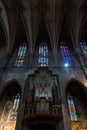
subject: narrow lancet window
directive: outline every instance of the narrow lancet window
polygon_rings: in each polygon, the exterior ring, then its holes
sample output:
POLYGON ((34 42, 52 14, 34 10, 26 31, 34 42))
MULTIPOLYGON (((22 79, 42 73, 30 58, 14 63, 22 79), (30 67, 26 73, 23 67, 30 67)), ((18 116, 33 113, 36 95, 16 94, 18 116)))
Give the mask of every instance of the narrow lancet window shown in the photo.
POLYGON ((82 42, 81 40, 80 44, 84 54, 87 55, 87 43, 86 42, 82 42))
POLYGON ((67 44, 65 42, 61 42, 60 45, 61 54, 63 58, 64 66, 67 67, 70 65, 72 65, 72 60, 71 59, 70 52, 69 52, 67 44))
POLYGON ((48 47, 46 43, 41 43, 39 47, 39 51, 38 62, 38 66, 41 67, 47 67, 48 65, 48 47))
POLYGON ((24 41, 20 46, 18 50, 18 51, 15 62, 14 67, 23 67, 24 62, 27 49, 27 45, 24 41))
POLYGON ((69 109, 70 116, 72 121, 77 121, 76 111, 75 108, 74 101, 71 95, 68 95, 67 98, 69 109))

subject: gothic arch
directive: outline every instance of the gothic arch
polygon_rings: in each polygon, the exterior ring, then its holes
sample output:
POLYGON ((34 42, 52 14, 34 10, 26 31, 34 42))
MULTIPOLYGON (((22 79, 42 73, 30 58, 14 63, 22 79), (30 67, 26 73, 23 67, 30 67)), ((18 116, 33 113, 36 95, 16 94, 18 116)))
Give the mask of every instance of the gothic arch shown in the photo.
POLYGON ((9 84, 16 83, 21 89, 21 86, 19 82, 17 81, 19 80, 13 79, 4 84, 5 87, 9 85, 9 84))
MULTIPOLYGON (((34 59, 37 59, 38 54, 39 50, 39 45, 42 43, 46 43, 48 47, 49 57, 51 57, 51 58, 48 58, 50 59, 55 59, 53 58, 52 57, 53 57, 53 48, 51 38, 50 37, 52 36, 49 36, 49 32, 46 21, 44 14, 41 14, 40 23, 38 30, 36 41, 34 49, 34 56, 33 54, 32 61, 34 58, 33 57, 37 57, 34 59)), ((36 63, 33 65, 38 64, 36 63)), ((36 62, 38 61, 34 61, 36 62)), ((50 61, 51 61, 52 60, 50 60, 50 61)), ((52 61, 52 63, 53 63, 53 62, 52 61)))
POLYGON ((49 23, 46 15, 44 15, 44 17, 47 29, 49 37, 52 50, 53 51, 54 46, 53 39, 53 35, 52 37, 53 33, 52 31, 49 23))
POLYGON ((87 96, 85 95, 87 95, 86 88, 80 81, 75 79, 71 79, 68 83, 66 89, 66 93, 70 91, 73 95, 74 96, 75 96, 80 99, 82 98, 82 99, 83 101, 83 98, 81 97, 83 97, 84 95, 85 102, 87 100, 87 96), (79 96, 81 96, 80 98, 79 96))
MULTIPOLYGON (((27 66, 28 66, 29 50, 30 50, 29 47, 29 38, 27 37, 29 37, 27 32, 28 30, 26 26, 26 23, 24 22, 26 22, 24 17, 21 13, 18 17, 17 15, 17 19, 15 35, 14 40, 11 47, 11 53, 8 63, 8 67, 10 65, 12 67, 17 67, 13 64, 15 64, 17 57, 17 55, 19 51, 20 50, 20 55, 24 56, 21 53, 23 50, 22 48, 21 51, 20 49, 22 45, 23 46, 26 46, 26 49, 24 57, 24 61, 28 61, 22 65, 22 67, 27 66), (25 56, 27 59, 28 60, 25 60, 25 56)), ((20 62, 21 64, 21 61, 20 62)))
MULTIPOLYGON (((46 16, 42 13, 40 17, 40 19, 37 33, 36 39, 35 43, 36 42, 35 46, 34 47, 34 51, 38 40, 48 40, 46 41, 50 42, 51 50, 53 46, 52 45, 52 38, 50 28, 48 22, 46 20, 46 16), (46 35, 45 35, 44 39, 40 39, 39 35, 45 33, 43 31, 45 30, 46 35), (43 30, 42 31, 42 29, 43 29, 43 30)), ((48 45, 49 47, 49 44, 48 45)))
MULTIPOLYGON (((70 80, 69 81, 67 84, 67 86, 72 82, 78 83, 77 84, 82 86, 83 89, 87 89, 86 88, 79 80, 73 78, 70 80)), ((67 88, 66 87, 66 89, 67 89, 67 88)))
MULTIPOLYGON (((74 47, 72 43, 73 43, 72 40, 72 38, 70 29, 69 22, 67 15, 65 14, 62 19, 62 21, 61 19, 62 22, 59 32, 60 30, 59 35, 58 43, 60 43, 62 41, 66 42, 66 44, 67 42, 70 49, 71 47, 74 51, 74 47)), ((59 44, 58 45, 59 47, 59 44)))
MULTIPOLYGON (((76 41, 76 39, 79 39, 77 38, 76 37, 73 31, 73 28, 69 20, 70 17, 66 14, 65 14, 63 18, 62 23, 60 28, 59 43, 57 47, 59 51, 59 45, 61 41, 66 43, 71 54, 70 53, 73 65, 78 65, 80 63, 81 65, 81 60, 82 59, 78 58, 79 53, 78 55, 77 52, 76 47, 78 49, 76 44, 78 43, 74 44, 76 41), (75 37, 76 38, 74 42, 73 38, 75 37)), ((61 55, 59 52, 58 54, 58 50, 57 53, 61 60, 61 55)))
POLYGON ((31 27, 32 25, 31 25, 31 8, 30 8, 30 1, 29 0, 26 0, 26 2, 25 1, 21 1, 21 3, 22 3, 23 7, 26 8, 26 9, 23 10, 23 13, 21 14, 22 21, 24 25, 24 27, 26 32, 26 35, 27 35, 27 41, 28 41, 29 51, 31 53, 32 52, 32 35, 31 35, 32 33, 31 27), (25 4, 27 2, 27 4, 25 4), (26 15, 26 14, 28 14, 26 15), (29 16, 27 17, 27 16, 29 16), (29 17, 29 18, 28 17, 29 17))
POLYGON ((86 117, 87 113, 86 111, 87 109, 87 92, 85 86, 79 81, 75 79, 71 79, 67 85, 66 90, 66 99, 67 109, 71 118, 71 129, 74 130, 72 129, 77 129, 77 126, 80 130, 81 129, 84 127, 85 129, 84 122, 87 124, 87 115, 86 117))
POLYGON ((15 80, 13 80, 5 84, 4 88, 0 96, 0 129, 2 130, 2 128, 9 130, 11 128, 15 129, 16 125, 17 118, 19 110, 19 106, 21 98, 21 89, 19 83, 15 80))
POLYGON ((12 50, 17 47, 16 43, 18 43, 19 46, 20 44, 20 42, 28 42, 27 36, 28 38, 25 26, 24 20, 21 16, 20 14, 18 18, 17 16, 17 23, 16 28, 15 37, 13 45, 12 50))
POLYGON ((29 52, 31 52, 31 48, 29 47, 31 47, 30 40, 30 36, 26 22, 24 15, 21 14, 21 19, 24 26, 25 31, 27 39, 28 47, 29 52))
POLYGON ((60 36, 61 30, 63 24, 64 18, 64 13, 62 17, 61 15, 61 18, 60 18, 58 27, 57 32, 57 37, 56 35, 57 39, 56 37, 57 41, 57 47, 58 45, 60 36))
POLYGON ((14 80, 11 80, 3 84, 5 85, 2 86, 2 90, 0 96, 7 87, 12 85, 13 84, 17 85, 18 89, 19 92, 22 93, 22 89, 20 84, 16 79, 12 79, 14 80))

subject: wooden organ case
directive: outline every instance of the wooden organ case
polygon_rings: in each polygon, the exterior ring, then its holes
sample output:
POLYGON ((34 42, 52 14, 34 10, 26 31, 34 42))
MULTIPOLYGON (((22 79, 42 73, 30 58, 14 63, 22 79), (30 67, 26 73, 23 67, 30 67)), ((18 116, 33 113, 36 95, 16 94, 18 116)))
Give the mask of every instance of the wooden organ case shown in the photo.
POLYGON ((27 91, 26 96, 25 107, 24 112, 24 116, 23 121, 28 120, 29 122, 33 120, 33 121, 38 120, 42 120, 46 119, 50 120, 54 119, 52 120, 59 120, 61 116, 60 103, 60 94, 57 76, 52 74, 47 68, 39 68, 39 70, 35 72, 35 75, 29 75, 28 80, 27 78, 26 90, 24 91, 27 91))

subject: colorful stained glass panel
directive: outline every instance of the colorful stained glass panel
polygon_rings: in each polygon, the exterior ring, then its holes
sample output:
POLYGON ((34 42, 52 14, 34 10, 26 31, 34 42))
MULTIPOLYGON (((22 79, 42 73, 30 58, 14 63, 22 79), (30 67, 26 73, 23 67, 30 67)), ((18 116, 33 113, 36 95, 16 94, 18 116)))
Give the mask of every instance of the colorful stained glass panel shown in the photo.
POLYGON ((40 43, 39 49, 39 53, 38 62, 38 66, 41 67, 47 67, 48 65, 48 47, 46 43, 42 43, 41 45, 40 43))
POLYGON ((87 43, 86 42, 82 42, 81 40, 80 44, 83 51, 86 56, 87 54, 87 43))
POLYGON ((61 54, 63 58, 65 68, 66 67, 70 65, 72 65, 72 61, 70 55, 70 51, 69 53, 68 47, 65 42, 61 42, 60 45, 61 54))
POLYGON ((77 121, 76 112, 74 102, 71 96, 67 96, 68 103, 69 109, 70 114, 72 122, 73 121, 77 121))
POLYGON ((14 66, 17 67, 22 67, 24 63, 24 59, 26 54, 27 48, 27 47, 26 43, 22 43, 20 47, 19 48, 15 62, 14 66))
POLYGON ((20 100, 20 94, 17 94, 15 97, 13 106, 12 111, 10 118, 12 120, 16 120, 18 108, 20 100))

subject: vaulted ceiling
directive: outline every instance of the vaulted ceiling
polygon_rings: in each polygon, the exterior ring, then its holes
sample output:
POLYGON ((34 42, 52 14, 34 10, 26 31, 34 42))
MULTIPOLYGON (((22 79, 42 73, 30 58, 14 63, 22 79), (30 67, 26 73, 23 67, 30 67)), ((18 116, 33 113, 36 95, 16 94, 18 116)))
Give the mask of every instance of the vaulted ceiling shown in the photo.
POLYGON ((84 22, 86 25, 87 14, 86 16, 87 8, 87 0, 0 0, 0 22, 3 28, 3 30, 1 28, 0 31, 1 36, 3 35, 3 31, 6 33, 5 34, 4 38, 5 37, 7 44, 7 48, 8 52, 10 47, 10 51, 11 50, 13 46, 20 38, 21 37, 28 42, 29 46, 31 47, 30 50, 31 51, 34 49, 36 42, 39 36, 40 35, 46 39, 46 40, 50 39, 50 42, 53 48, 57 48, 56 47, 58 43, 61 38, 59 38, 63 35, 62 33, 64 32, 64 38, 68 38, 70 43, 70 38, 71 40, 71 44, 73 44, 74 49, 77 50, 79 40, 81 40, 81 35, 84 40, 84 36, 80 33, 82 32, 84 33, 83 29, 84 25, 84 22), (49 36, 49 38, 46 37, 49 36))

